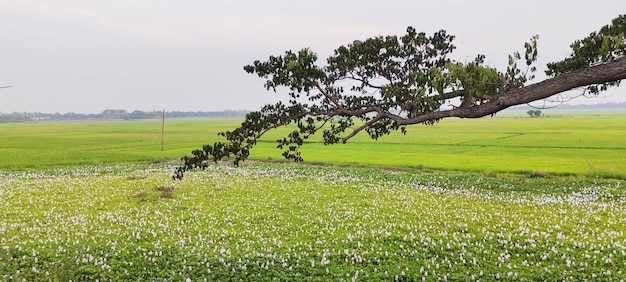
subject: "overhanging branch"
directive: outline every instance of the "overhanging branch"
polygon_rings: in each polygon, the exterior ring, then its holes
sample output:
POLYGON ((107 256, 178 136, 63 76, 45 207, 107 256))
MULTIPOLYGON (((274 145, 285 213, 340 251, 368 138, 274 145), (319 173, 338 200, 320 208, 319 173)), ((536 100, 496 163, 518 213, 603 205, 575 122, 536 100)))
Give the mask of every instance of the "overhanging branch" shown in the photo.
MULTIPOLYGON (((178 168, 174 177, 181 178, 185 171, 199 167, 206 168, 205 162, 211 157, 216 160, 235 154, 235 165, 249 156, 249 150, 267 131, 297 121, 299 130, 291 133, 288 139, 278 140, 280 145, 289 145, 289 149, 284 156, 288 159, 301 160, 297 148, 304 143, 300 133, 305 138, 323 128, 326 122, 337 120, 339 125, 332 124, 332 130, 324 130, 324 141, 345 142, 363 130, 367 130, 374 139, 398 129, 404 130, 406 125, 423 123, 430 124, 447 117, 478 118, 493 114, 510 107, 548 98, 575 88, 587 87, 592 94, 617 85, 626 77, 626 52, 623 35, 626 30, 624 14, 608 26, 603 27, 598 36, 587 37, 585 42, 603 42, 602 49, 593 44, 583 44, 588 48, 579 53, 574 45, 572 58, 548 65, 548 72, 556 76, 535 84, 523 86, 529 70, 534 71, 535 67, 529 68, 522 74, 513 58, 520 59, 519 52, 511 58, 505 75, 484 64, 484 55, 478 55, 474 62, 463 64, 447 59, 447 55, 454 49, 452 42, 453 36, 448 35, 442 30, 429 37, 411 27, 407 28, 407 34, 397 41, 394 37, 376 37, 338 48, 334 56, 328 57, 328 67, 316 67, 317 56, 306 48, 296 54, 288 50, 284 58, 271 56, 267 62, 254 61, 254 65, 245 66, 244 70, 267 80, 266 88, 275 90, 278 86, 290 89, 291 107, 286 107, 281 104, 265 106, 262 111, 248 114, 243 125, 232 132, 219 133, 228 139, 228 143, 216 142, 213 146, 205 145, 202 150, 194 150, 191 157, 184 157, 184 164, 178 168), (349 79, 353 85, 350 92, 360 91, 361 95, 346 95, 339 81, 349 79), (460 98, 462 102, 460 106, 441 111, 441 105, 460 98), (350 132, 345 131, 354 125, 352 118, 363 120, 363 124, 350 132), (311 104, 299 103, 300 94, 306 94, 311 104), (607 51, 603 40, 617 38, 607 51), (320 92, 310 96, 312 89, 320 92), (444 94, 443 89, 454 90, 444 94)), ((526 62, 529 67, 536 59, 536 36, 531 43, 526 43, 526 62)))
POLYGON ((400 125, 404 125, 417 124, 432 120, 436 120, 448 117, 471 118, 478 118, 493 114, 512 106, 524 104, 547 98, 560 93, 573 89, 590 85, 599 84, 626 79, 626 57, 623 57, 607 63, 576 70, 560 75, 556 77, 547 79, 541 82, 516 89, 496 95, 491 99, 482 104, 464 108, 458 108, 447 110, 428 113, 417 117, 408 119, 396 118, 391 119, 400 125))

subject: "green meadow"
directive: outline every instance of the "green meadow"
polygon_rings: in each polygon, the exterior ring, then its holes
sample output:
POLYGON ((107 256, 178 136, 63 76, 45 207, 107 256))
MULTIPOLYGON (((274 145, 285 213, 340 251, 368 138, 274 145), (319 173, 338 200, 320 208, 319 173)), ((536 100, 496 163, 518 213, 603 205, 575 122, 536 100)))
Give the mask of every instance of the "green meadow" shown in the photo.
POLYGON ((0 171, 0 279, 4 281, 368 281, 479 281, 552 281, 615 280, 626 279, 626 182, 611 180, 561 180, 553 178, 497 178, 475 174, 392 173, 374 168, 292 166, 258 163, 241 166, 211 165, 207 170, 188 173, 182 181, 171 180, 171 167, 166 164, 142 165, 83 166, 67 168, 0 171))
POLYGON ((161 151, 161 121, 103 121, 0 124, 0 281, 498 281, 623 281, 626 277, 626 169, 625 152, 626 112, 563 112, 540 118, 524 118, 525 113, 511 113, 475 120, 445 120, 434 126, 411 126, 407 135, 396 134, 373 141, 362 135, 345 144, 324 146, 314 137, 302 148, 305 160, 319 165, 278 163, 281 155, 273 141, 291 130, 286 127, 263 138, 251 157, 265 162, 246 162, 240 167, 224 164, 211 164, 206 170, 187 173, 182 181, 172 180, 175 159, 204 144, 219 140, 215 133, 235 127, 239 120, 203 119, 166 120, 164 147, 161 151))
MULTIPOLYGON (((579 175, 626 178, 626 112, 583 112, 561 111, 544 118, 528 118, 524 112, 509 112, 489 118, 467 120, 455 119, 444 120, 434 126, 415 125, 408 128, 408 134, 403 135, 398 132, 375 141, 370 139, 365 133, 358 135, 346 144, 324 146, 318 136, 314 136, 301 148, 305 161, 339 165, 380 166, 393 168, 515 173, 528 173, 537 172, 564 175, 579 175)), ((102 164, 170 161, 187 154, 204 144, 211 144, 219 139, 218 132, 235 128, 241 120, 227 119, 166 119, 163 151, 161 151, 161 120, 131 121, 46 122, 17 124, 0 124, 0 168, 42 167, 91 164, 102 164)), ((275 139, 285 137, 292 128, 284 128, 268 133, 258 144, 252 152, 251 159, 281 161, 281 153, 276 147, 275 139)))

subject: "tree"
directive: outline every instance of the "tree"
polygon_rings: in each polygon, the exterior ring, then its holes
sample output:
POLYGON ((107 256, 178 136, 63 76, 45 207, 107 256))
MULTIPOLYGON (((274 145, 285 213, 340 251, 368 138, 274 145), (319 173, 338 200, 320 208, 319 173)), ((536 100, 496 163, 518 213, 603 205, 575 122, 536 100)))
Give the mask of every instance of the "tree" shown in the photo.
POLYGON ((119 110, 111 109, 107 109, 102 112, 102 114, 103 118, 108 120, 113 119, 123 119, 127 118, 128 114, 126 110, 119 110))
POLYGON ((527 114, 532 118, 533 117, 540 117, 542 113, 542 111, 540 110, 530 110, 528 112, 527 110, 527 114))
POLYGON ((624 42, 626 30, 626 15, 621 15, 598 31, 571 44, 572 54, 563 60, 547 64, 547 79, 533 84, 528 83, 535 78, 538 36, 534 36, 524 46, 524 57, 518 51, 509 56, 507 69, 502 71, 486 65, 484 55, 477 55, 473 61, 462 63, 448 58, 455 48, 453 44, 454 37, 441 30, 429 36, 409 26, 404 36, 379 36, 341 46, 321 65, 316 54, 307 48, 296 52, 288 51, 280 56, 271 56, 265 61, 257 61, 244 67, 245 71, 265 79, 265 88, 275 92, 279 89, 287 89, 289 101, 264 106, 261 110, 249 113, 239 128, 220 133, 227 141, 204 146, 183 159, 183 165, 177 168, 174 177, 180 179, 187 170, 207 167, 207 162, 231 158, 235 165, 248 158, 251 149, 260 137, 270 130, 294 123, 298 128, 277 142, 284 158, 296 161, 304 160, 298 150, 308 137, 320 131, 326 145, 345 142, 364 130, 373 140, 397 130, 406 133, 407 125, 420 124, 431 125, 446 117, 477 118, 492 115, 509 107, 547 98, 572 89, 581 88, 587 93, 596 94, 618 84, 626 75, 626 46, 624 42))

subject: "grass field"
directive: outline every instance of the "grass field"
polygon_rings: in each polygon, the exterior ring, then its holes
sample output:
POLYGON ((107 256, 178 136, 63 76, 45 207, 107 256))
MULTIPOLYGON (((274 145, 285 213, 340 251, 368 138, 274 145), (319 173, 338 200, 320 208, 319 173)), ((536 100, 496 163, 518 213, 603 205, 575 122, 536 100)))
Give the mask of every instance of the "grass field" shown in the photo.
POLYGON ((491 178, 476 174, 387 173, 377 169, 316 167, 255 164, 237 168, 221 165, 188 174, 182 182, 172 181, 170 167, 163 164, 151 167, 126 165, 81 167, 0 172, 0 281, 161 281, 294 281, 357 281, 396 280, 405 281, 470 280, 563 281, 626 279, 626 186, 623 181, 609 180, 564 181, 553 178, 491 178))
MULTIPOLYGON (((414 169, 455 170, 486 172, 529 173, 533 172, 626 178, 626 112, 573 112, 563 111, 544 118, 527 118, 525 113, 506 113, 497 117, 471 120, 447 119, 434 126, 411 126, 406 136, 399 133, 374 141, 364 134, 359 135, 347 144, 324 146, 318 137, 312 138, 302 149, 305 161, 333 164, 367 165, 414 169)), ((44 167, 82 164, 110 164, 124 162, 154 162, 174 159, 187 154, 204 144, 211 144, 218 139, 217 132, 235 128, 240 121, 219 119, 174 119, 166 121, 165 150, 161 152, 161 120, 137 121, 108 121, 0 124, 0 168, 44 167)), ((269 133, 252 152, 252 159, 269 160, 281 160, 280 151, 275 148, 275 140, 283 137, 290 131, 286 128, 269 133)))
MULTIPOLYGON (((411 126, 409 134, 388 136, 376 142, 359 135, 348 144, 323 147, 315 137, 302 149, 306 160, 331 164, 327 166, 288 165, 275 163, 247 163, 238 168, 227 165, 211 165, 207 170, 189 172, 181 182, 170 178, 176 162, 168 162, 204 144, 217 140, 216 133, 237 126, 237 120, 168 120, 166 125, 165 150, 161 151, 160 121, 109 121, 9 124, 0 124, 0 281, 282 281, 286 280, 325 281, 450 281, 626 280, 626 208, 625 113, 567 114, 534 119, 511 115, 475 120, 447 120, 433 127, 411 126)), ((266 137, 253 152, 254 159, 281 159, 272 141, 290 130, 285 128, 266 137)))

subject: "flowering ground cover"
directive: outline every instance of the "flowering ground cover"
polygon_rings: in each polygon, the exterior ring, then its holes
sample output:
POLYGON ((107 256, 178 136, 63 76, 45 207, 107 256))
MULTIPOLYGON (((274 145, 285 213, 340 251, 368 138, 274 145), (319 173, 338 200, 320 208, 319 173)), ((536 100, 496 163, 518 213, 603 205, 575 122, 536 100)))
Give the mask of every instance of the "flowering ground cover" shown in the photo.
POLYGON ((205 171, 189 173, 181 183, 170 179, 172 167, 164 165, 145 166, 133 165, 97 166, 0 172, 0 281, 45 281, 133 281, 172 280, 176 281, 285 280, 331 281, 378 280, 576 280, 587 279, 620 280, 626 278, 626 185, 625 181, 551 177, 501 176, 496 178, 478 174, 440 174, 389 172, 373 169, 291 166, 252 164, 239 167, 212 165, 205 171))

